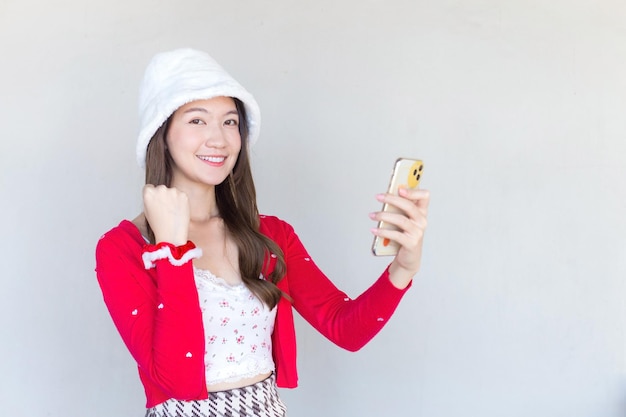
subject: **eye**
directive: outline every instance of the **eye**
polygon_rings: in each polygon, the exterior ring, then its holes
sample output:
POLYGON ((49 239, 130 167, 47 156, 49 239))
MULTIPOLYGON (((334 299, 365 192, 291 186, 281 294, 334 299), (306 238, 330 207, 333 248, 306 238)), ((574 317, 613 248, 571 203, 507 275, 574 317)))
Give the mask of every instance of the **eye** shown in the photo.
POLYGON ((238 120, 234 119, 229 119, 225 121, 224 124, 228 126, 237 126, 238 124, 238 120))
POLYGON ((199 125, 205 123, 200 119, 196 119, 198 118, 194 119, 193 119, 188 122, 191 124, 199 125))

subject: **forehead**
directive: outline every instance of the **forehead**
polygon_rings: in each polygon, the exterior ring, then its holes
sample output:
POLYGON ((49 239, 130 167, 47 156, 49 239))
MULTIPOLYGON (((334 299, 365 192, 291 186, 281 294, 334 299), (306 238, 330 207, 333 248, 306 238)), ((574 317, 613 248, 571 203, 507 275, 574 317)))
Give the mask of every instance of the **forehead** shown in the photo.
POLYGON ((207 99, 195 100, 184 105, 179 108, 176 112, 179 113, 190 111, 193 109, 196 109, 200 111, 205 111, 211 113, 218 113, 223 112, 236 111, 235 103, 233 98, 222 96, 207 99))

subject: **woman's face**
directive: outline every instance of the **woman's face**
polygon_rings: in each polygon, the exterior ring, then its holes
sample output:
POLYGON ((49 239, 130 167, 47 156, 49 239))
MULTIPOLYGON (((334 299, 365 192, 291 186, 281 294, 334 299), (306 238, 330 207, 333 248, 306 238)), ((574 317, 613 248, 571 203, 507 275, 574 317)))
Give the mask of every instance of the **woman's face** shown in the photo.
POLYGON ((217 97, 211 99, 194 101, 179 108, 172 116, 166 140, 167 147, 174 163, 172 170, 172 186, 195 183, 214 186, 223 182, 234 168, 241 148, 241 139, 239 131, 239 116, 233 99, 229 97, 217 97))

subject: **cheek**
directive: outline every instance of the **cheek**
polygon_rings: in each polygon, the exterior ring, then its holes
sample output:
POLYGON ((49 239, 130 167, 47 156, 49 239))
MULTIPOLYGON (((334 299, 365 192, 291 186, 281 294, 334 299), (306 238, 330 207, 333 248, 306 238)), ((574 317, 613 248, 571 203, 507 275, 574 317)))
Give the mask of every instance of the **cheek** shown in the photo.
POLYGON ((174 153, 178 150, 187 148, 191 146, 193 141, 193 137, 189 132, 184 129, 173 127, 171 127, 166 138, 165 143, 170 152, 174 153))
POLYGON ((239 152, 241 150, 242 142, 241 138, 238 132, 236 133, 232 133, 234 134, 230 137, 229 141, 231 144, 231 146, 239 152))
POLYGON ((239 150, 240 148, 241 150, 241 134, 240 136, 238 131, 237 133, 235 133, 233 138, 234 142, 239 150))
POLYGON ((171 126, 170 127, 165 138, 165 144, 168 149, 172 149, 175 145, 177 141, 176 139, 179 135, 178 131, 175 127, 171 126))

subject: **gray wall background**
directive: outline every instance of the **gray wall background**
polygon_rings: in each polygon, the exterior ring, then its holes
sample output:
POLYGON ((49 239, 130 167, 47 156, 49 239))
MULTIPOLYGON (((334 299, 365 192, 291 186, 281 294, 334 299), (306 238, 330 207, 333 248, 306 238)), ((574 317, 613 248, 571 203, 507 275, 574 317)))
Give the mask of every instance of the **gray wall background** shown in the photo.
POLYGON ((291 222, 318 263, 339 286, 355 297, 379 275, 388 260, 371 257, 368 213, 380 208, 373 195, 385 189, 396 156, 418 156, 427 163, 423 184, 433 195, 422 271, 389 325, 359 353, 342 352, 298 318, 300 389, 281 391, 292 416, 349 416, 408 415, 435 417, 468 416, 623 417, 626 412, 626 287, 626 189, 624 185, 626 149, 626 2, 606 0, 462 0, 231 1, 92 1, 0 0, 0 231, 0 359, 0 403, 6 416, 142 416, 144 399, 134 364, 108 318, 94 274, 94 248, 100 234, 141 210, 142 173, 134 162, 137 88, 145 66, 153 53, 187 45, 208 51, 258 98, 263 114, 262 137, 252 153, 261 210, 291 222))

